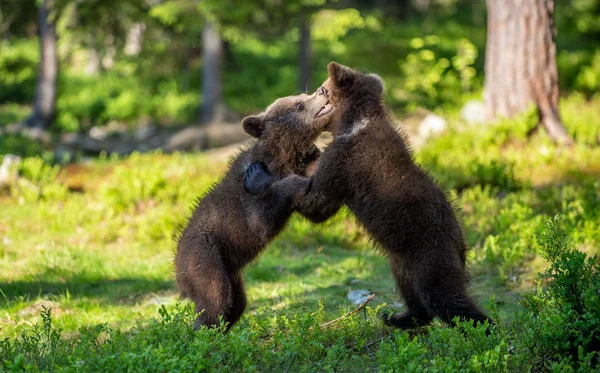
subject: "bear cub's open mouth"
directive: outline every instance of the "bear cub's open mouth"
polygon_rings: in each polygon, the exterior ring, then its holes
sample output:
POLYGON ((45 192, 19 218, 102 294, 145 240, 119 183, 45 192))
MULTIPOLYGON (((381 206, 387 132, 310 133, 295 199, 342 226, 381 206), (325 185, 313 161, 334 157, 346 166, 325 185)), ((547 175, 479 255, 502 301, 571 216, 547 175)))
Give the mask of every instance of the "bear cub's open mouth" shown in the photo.
POLYGON ((315 116, 315 117, 319 117, 324 115, 327 114, 332 111, 333 107, 328 100, 324 106, 322 106, 315 116))
POLYGON ((324 95, 327 99, 326 103, 321 107, 317 113, 316 112, 315 118, 325 115, 332 111, 333 107, 330 103, 328 93, 326 89, 322 86, 317 89, 316 93, 319 95, 324 95))

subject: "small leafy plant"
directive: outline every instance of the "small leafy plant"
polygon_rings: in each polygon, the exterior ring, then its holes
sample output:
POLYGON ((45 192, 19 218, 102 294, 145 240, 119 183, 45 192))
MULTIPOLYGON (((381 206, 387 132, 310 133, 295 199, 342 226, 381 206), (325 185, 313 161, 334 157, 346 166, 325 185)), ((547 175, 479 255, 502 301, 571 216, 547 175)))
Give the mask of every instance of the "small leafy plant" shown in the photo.
POLYGON ((600 341, 600 265, 596 256, 589 257, 583 252, 567 247, 564 232, 560 226, 561 219, 558 215, 547 221, 545 229, 537 238, 543 256, 550 264, 543 274, 535 292, 524 297, 522 303, 529 313, 528 328, 526 334, 529 334, 527 349, 537 357, 541 369, 549 369, 555 371, 566 371, 565 369, 581 371, 597 365, 599 361, 600 341), (547 284, 546 288, 542 287, 543 282, 547 284))

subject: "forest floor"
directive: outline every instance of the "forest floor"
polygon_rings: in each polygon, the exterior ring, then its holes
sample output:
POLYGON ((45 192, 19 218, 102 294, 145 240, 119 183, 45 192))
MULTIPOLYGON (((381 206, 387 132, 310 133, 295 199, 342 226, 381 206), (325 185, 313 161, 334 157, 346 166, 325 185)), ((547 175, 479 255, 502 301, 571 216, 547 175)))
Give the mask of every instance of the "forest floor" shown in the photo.
POLYGON ((193 204, 224 173, 232 148, 187 154, 135 153, 127 158, 103 157, 85 163, 61 167, 48 165, 39 158, 26 158, 21 166, 22 181, 0 197, 0 370, 74 370, 225 371, 417 371, 514 371, 541 363, 528 353, 517 332, 527 311, 519 301, 535 288, 548 262, 541 257, 538 236, 546 230, 549 219, 558 214, 567 245, 591 256, 600 252, 600 147, 587 144, 583 135, 591 123, 600 128, 600 101, 571 100, 562 108, 566 123, 579 142, 570 150, 554 146, 542 131, 527 137, 531 124, 527 117, 490 126, 465 127, 457 120, 450 120, 450 130, 422 147, 415 157, 456 199, 470 249, 468 260, 473 298, 500 323, 491 337, 485 337, 485 329, 451 329, 437 321, 408 335, 383 326, 378 315, 382 308, 403 309, 387 263, 346 209, 323 225, 314 225, 295 215, 286 229, 245 272, 249 302, 244 318, 225 336, 209 330, 191 332, 193 315, 189 302, 180 299, 174 287, 174 236, 193 204), (325 327, 317 325, 341 317, 357 307, 347 299, 349 291, 365 290, 376 295, 364 310, 325 327))

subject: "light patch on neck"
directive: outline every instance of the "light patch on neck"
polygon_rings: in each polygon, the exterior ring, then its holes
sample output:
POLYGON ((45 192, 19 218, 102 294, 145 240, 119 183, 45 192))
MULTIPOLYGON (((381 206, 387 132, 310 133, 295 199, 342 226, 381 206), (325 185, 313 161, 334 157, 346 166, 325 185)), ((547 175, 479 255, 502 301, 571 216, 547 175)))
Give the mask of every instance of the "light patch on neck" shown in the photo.
POLYGON ((361 118, 363 119, 358 120, 353 123, 352 129, 351 131, 340 136, 338 137, 346 138, 350 138, 355 136, 368 126, 370 122, 370 120, 366 118, 361 118))

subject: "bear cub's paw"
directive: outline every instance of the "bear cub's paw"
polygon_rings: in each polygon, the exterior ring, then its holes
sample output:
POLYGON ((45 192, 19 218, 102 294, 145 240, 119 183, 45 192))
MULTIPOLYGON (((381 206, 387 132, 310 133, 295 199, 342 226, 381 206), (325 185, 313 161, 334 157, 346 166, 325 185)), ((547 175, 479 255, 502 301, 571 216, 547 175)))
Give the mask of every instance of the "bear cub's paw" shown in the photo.
POLYGON ((404 313, 384 314, 380 316, 385 325, 401 329, 410 329, 428 325, 433 319, 429 317, 417 317, 408 311, 404 313))
POLYGON ((270 187, 274 181, 272 176, 267 170, 265 165, 261 162, 254 162, 249 165, 246 171, 244 178, 244 186, 247 192, 254 195, 259 195, 265 193, 270 187))

